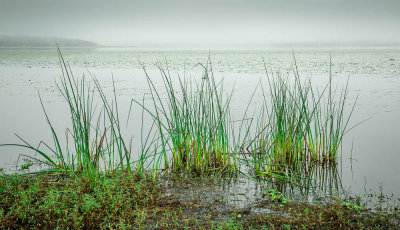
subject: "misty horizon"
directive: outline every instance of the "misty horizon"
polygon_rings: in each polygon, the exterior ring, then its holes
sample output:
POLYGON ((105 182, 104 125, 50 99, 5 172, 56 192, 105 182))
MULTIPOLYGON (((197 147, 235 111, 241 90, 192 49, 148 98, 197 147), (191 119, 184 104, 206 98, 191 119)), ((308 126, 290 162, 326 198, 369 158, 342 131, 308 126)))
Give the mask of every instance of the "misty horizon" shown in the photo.
POLYGON ((315 1, 311 0, 299 1, 292 0, 278 1, 261 1, 257 0, 247 1, 234 0, 206 1, 185 1, 181 0, 161 1, 92 1, 56 1, 44 0, 32 1, 24 0, 20 1, 0 0, 0 35, 15 35, 63 38, 91 41, 103 46, 170 47, 230 47, 307 46, 398 46, 400 42, 400 30, 398 24, 400 20, 400 2, 392 0, 373 1, 352 0, 348 1, 338 0, 315 1))

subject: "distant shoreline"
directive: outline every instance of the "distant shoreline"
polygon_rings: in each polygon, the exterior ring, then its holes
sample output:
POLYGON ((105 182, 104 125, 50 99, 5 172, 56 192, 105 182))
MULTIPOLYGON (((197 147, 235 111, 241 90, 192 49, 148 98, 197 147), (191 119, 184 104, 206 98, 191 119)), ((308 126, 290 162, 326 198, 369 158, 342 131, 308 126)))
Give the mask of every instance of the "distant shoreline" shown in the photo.
POLYGON ((0 47, 3 48, 54 48, 58 47, 67 48, 89 48, 87 47, 94 48, 99 46, 94 42, 77 39, 64 38, 54 37, 28 36, 20 36, 0 35, 0 47))
MULTIPOLYGON (((0 46, 0 49, 20 50, 42 50, 47 49, 45 50, 52 49, 57 49, 57 46, 49 47, 51 46, 44 46, 32 47, 14 46, 16 47, 8 46, 0 46)), ((94 47, 89 46, 87 47, 83 47, 79 46, 75 47, 65 46, 59 46, 59 48, 64 49, 97 49, 102 48, 98 46, 94 47)))
MULTIPOLYGON (((209 48, 199 47, 149 47, 127 46, 103 46, 100 45, 96 46, 59 46, 59 48, 66 50, 97 50, 102 51, 111 50, 109 51, 117 50, 152 51, 218 51, 310 51, 314 50, 325 51, 331 51, 362 50, 370 51, 377 50, 400 50, 400 46, 391 46, 383 47, 385 46, 370 47, 366 46, 354 47, 213 47, 209 48)), ((57 46, 0 46, 0 50, 48 50, 57 49, 57 46)))

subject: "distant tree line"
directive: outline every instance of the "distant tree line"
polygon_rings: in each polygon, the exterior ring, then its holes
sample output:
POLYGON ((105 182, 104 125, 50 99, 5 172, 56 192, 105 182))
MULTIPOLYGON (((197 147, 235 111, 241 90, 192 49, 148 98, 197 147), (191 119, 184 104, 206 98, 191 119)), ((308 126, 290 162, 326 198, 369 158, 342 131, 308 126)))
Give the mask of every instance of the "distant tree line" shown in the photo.
POLYGON ((16 36, 0 35, 0 47, 56 47, 57 43, 61 47, 96 47, 97 45, 96 43, 89 41, 82 40, 76 39, 72 39, 53 37, 46 37, 24 36, 16 36))

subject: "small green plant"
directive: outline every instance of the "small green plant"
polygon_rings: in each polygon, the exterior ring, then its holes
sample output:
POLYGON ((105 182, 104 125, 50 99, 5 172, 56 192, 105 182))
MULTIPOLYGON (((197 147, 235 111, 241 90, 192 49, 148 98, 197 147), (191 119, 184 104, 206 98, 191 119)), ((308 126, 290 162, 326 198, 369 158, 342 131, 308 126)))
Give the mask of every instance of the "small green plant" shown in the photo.
POLYGON ((350 208, 352 208, 356 210, 357 211, 361 211, 362 209, 363 208, 359 206, 359 205, 348 202, 344 202, 342 203, 343 207, 350 208))
POLYGON ((277 191, 274 189, 268 189, 265 193, 264 191, 264 195, 268 195, 269 196, 271 201, 274 202, 285 204, 291 201, 290 199, 285 198, 285 197, 281 192, 277 191))
POLYGON ((291 229, 291 225, 283 224, 283 227, 286 229, 290 230, 291 229))
MULTIPOLYGON (((223 226, 221 226, 216 228, 217 229, 230 229, 234 230, 243 229, 243 228, 242 224, 238 223, 234 221, 234 218, 236 214, 234 213, 233 213, 231 214, 232 218, 228 219, 230 220, 221 225, 223 226)), ((240 218, 239 216, 238 218, 240 218)))
POLYGON ((20 170, 23 171, 23 170, 27 170, 34 164, 32 162, 28 162, 26 163, 25 163, 20 166, 20 170))

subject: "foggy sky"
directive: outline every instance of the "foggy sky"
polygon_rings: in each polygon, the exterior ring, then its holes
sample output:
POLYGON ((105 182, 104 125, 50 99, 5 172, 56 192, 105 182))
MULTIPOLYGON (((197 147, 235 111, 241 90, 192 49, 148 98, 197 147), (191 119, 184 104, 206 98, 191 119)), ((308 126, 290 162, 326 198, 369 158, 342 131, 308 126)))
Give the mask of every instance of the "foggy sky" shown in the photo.
POLYGON ((136 0, 132 1, 112 0, 89 0, 85 1, 71 0, 0 0, 0 34, 17 35, 53 36, 88 40, 107 45, 149 45, 154 44, 215 46, 216 45, 261 45, 275 43, 361 42, 396 43, 400 42, 400 0, 394 0, 267 0, 197 0, 136 0))

